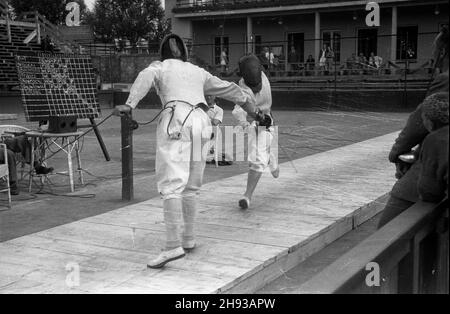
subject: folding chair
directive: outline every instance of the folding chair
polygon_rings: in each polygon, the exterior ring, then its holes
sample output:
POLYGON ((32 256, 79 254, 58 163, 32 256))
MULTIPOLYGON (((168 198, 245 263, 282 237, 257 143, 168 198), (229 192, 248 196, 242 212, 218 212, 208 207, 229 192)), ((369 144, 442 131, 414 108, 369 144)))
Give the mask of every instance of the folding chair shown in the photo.
POLYGON ((8 196, 8 207, 10 210, 11 206, 11 195, 10 190, 9 173, 8 164, 7 153, 7 149, 5 144, 0 144, 0 148, 2 148, 4 156, 4 164, 0 164, 0 179, 4 179, 6 182, 6 188, 0 190, 1 193, 7 192, 8 196))

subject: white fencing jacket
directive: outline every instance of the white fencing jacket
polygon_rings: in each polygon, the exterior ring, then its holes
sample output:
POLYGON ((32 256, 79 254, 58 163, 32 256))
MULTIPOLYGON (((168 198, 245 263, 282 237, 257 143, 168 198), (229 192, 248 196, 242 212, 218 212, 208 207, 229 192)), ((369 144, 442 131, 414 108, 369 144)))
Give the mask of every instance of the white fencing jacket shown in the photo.
POLYGON ((222 80, 211 74, 205 70, 193 64, 176 59, 167 59, 162 62, 158 61, 152 62, 149 67, 141 71, 131 88, 129 96, 126 104, 133 108, 135 108, 141 99, 154 87, 161 100, 163 106, 168 103, 174 101, 181 101, 186 102, 194 106, 200 103, 207 104, 204 95, 214 95, 231 101, 241 106, 248 102, 255 103, 251 96, 234 83, 222 80))
MULTIPOLYGON (((262 79, 262 87, 260 92, 254 95, 252 91, 245 83, 243 77, 239 82, 239 86, 243 89, 245 93, 250 95, 255 106, 265 114, 270 114, 272 105, 272 101, 271 88, 270 83, 266 75, 261 71, 262 79)), ((235 106, 235 107, 232 113, 235 118, 241 123, 245 123, 247 120, 247 113, 239 106, 235 106)))
POLYGON ((264 72, 261 72, 262 86, 261 91, 254 95, 251 89, 245 83, 243 77, 239 82, 239 86, 243 89, 246 94, 249 94, 252 99, 252 101, 256 106, 260 110, 265 114, 270 114, 272 103, 271 87, 268 79, 264 72))

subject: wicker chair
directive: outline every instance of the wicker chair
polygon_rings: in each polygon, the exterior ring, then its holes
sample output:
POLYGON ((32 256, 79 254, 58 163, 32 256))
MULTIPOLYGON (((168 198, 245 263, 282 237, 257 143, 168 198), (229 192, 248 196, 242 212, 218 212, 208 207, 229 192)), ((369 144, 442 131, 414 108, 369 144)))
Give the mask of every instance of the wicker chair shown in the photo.
POLYGON ((2 138, 9 137, 13 137, 15 133, 17 135, 24 133, 22 134, 24 134, 29 131, 31 131, 27 128, 22 126, 16 125, 0 125, 0 137, 2 138))

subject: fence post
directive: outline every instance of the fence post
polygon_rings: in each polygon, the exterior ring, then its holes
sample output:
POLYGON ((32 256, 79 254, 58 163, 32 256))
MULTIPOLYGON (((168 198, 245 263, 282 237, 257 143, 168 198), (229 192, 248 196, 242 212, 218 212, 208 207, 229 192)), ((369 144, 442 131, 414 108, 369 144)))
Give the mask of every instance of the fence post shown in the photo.
POLYGON ((129 115, 125 115, 121 116, 121 139, 122 161, 122 200, 128 201, 133 200, 134 196, 133 181, 133 141, 132 134, 133 132, 130 126, 132 118, 131 113, 129 115))
POLYGON ((437 274, 436 293, 443 294, 448 294, 449 290, 449 253, 448 255, 449 247, 449 211, 447 208, 440 220, 437 231, 438 235, 438 245, 437 268, 437 274))
POLYGON ((35 15, 36 28, 37 34, 37 42, 40 46, 41 42, 41 30, 40 26, 41 26, 40 24, 38 12, 36 10, 35 15))

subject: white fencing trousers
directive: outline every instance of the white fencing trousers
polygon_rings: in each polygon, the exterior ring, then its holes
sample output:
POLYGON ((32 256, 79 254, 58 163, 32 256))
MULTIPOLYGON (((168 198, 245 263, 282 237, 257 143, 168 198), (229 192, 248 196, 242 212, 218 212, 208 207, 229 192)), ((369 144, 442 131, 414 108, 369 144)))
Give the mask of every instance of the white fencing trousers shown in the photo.
POLYGON ((274 136, 273 134, 274 130, 273 126, 267 130, 265 127, 257 127, 252 125, 248 127, 248 157, 249 165, 250 169, 259 172, 264 172, 267 167, 270 167, 270 170, 273 171, 277 168, 278 164, 278 159, 274 151, 271 151, 271 147, 274 136))
POLYGON ((164 217, 166 228, 166 249, 172 249, 180 246, 179 228, 181 224, 181 215, 184 221, 183 236, 183 242, 192 242, 194 238, 194 226, 197 207, 197 198, 202 184, 207 152, 209 147, 208 142, 211 136, 211 126, 209 118, 203 110, 199 109, 192 110, 190 105, 178 102, 175 106, 172 118, 171 108, 164 111, 158 124, 157 133, 156 172, 158 190, 164 200, 164 217), (173 134, 181 131, 181 140, 172 139, 169 134, 173 134), (184 125, 182 125, 188 115, 189 116, 184 125))
POLYGON ((169 104, 174 106, 173 118, 171 109, 167 109, 162 113, 157 129, 156 172, 158 191, 161 195, 163 199, 180 198, 185 190, 189 181, 189 186, 188 190, 192 193, 193 190, 198 191, 201 187, 205 161, 209 146, 207 144, 211 136, 212 128, 207 114, 201 109, 195 109, 191 112, 193 106, 180 102, 176 102, 169 104), (177 132, 181 132, 181 139, 172 139, 169 135, 177 132), (183 127, 182 125, 188 115, 189 116, 183 127), (193 163, 199 163, 196 167, 193 163))

